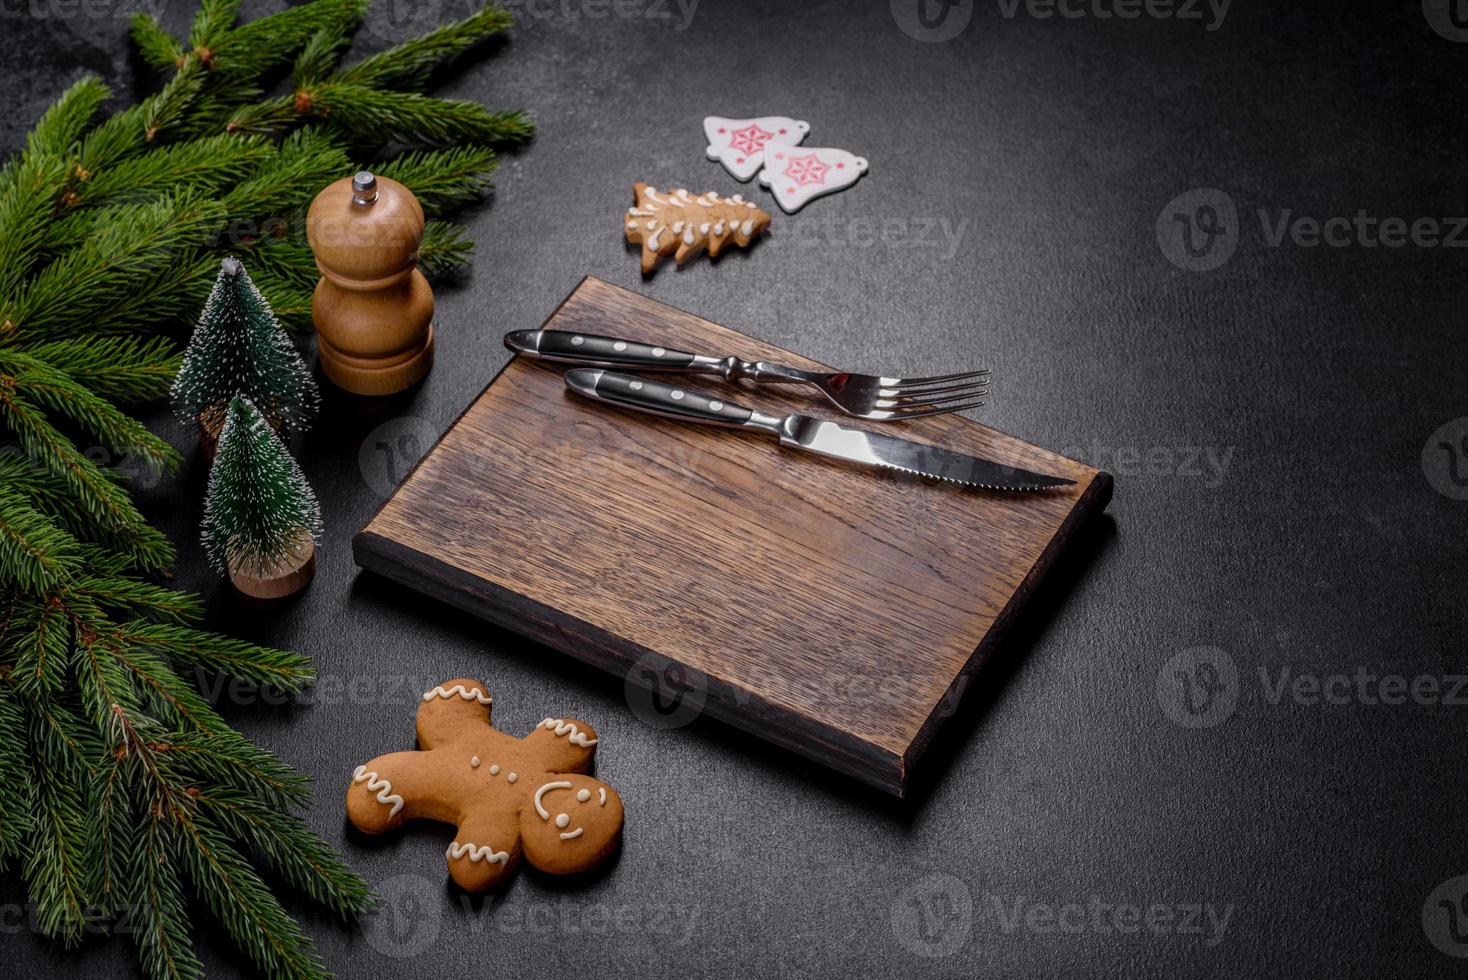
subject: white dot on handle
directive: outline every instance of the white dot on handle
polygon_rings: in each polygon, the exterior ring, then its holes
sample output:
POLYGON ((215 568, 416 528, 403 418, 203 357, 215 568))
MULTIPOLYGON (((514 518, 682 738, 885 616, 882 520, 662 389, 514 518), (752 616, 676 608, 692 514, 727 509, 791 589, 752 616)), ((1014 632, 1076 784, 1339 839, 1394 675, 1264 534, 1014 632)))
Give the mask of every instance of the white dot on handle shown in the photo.
POLYGON ((721 411, 724 405, 721 401, 716 400, 709 403, 709 408, 713 411, 721 411))
POLYGON ((676 390, 676 389, 671 392, 670 397, 674 400, 682 400, 685 393, 681 390, 676 390))
POLYGON ((576 336, 572 338, 572 344, 579 346, 584 343, 584 337, 580 336, 576 336))
POLYGON ((570 819, 567 813, 559 813, 555 819, 555 825, 559 828, 564 828, 569 825, 570 819))
POLYGON ((634 381, 629 383, 629 388, 634 391, 641 390, 643 386, 642 382, 638 381, 634 381))
POLYGON ((618 341, 613 344, 614 350, 621 352, 626 350, 627 346, 626 342, 622 341, 618 341))
POLYGON ((665 355, 666 351, 663 347, 654 347, 651 351, 652 355, 656 357, 661 357, 665 355))

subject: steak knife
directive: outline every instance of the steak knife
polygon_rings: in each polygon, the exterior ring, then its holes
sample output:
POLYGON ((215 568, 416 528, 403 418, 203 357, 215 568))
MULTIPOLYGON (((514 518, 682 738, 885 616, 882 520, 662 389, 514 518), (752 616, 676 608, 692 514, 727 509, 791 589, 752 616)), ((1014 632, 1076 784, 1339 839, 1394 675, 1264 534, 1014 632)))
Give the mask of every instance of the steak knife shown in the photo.
POLYGON ((778 437, 782 446, 865 465, 884 467, 989 490, 1039 490, 1074 485, 1073 481, 943 449, 939 447, 857 429, 799 414, 776 417, 675 385, 595 368, 578 368, 565 372, 565 384, 575 394, 611 405, 690 422, 759 431, 778 437))

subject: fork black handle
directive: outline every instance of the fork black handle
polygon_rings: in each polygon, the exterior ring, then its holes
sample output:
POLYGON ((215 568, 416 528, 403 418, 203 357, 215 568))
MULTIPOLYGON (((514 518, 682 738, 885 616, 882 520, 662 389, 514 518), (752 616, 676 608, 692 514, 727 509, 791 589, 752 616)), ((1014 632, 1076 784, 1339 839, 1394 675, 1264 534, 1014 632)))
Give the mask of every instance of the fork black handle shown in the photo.
POLYGON ((620 368, 661 371, 721 371, 722 363, 717 359, 620 338, 555 330, 523 330, 508 333, 505 337, 505 346, 528 357, 595 367, 620 368))

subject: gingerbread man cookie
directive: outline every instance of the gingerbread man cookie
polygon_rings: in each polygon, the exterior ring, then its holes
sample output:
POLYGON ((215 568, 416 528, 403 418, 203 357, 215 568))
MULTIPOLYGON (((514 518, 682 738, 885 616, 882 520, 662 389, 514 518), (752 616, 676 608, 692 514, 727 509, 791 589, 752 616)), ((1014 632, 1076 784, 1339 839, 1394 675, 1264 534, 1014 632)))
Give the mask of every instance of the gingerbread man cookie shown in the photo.
POLYGON ((517 866, 522 854, 532 866, 557 875, 591 870, 617 850, 625 814, 617 792, 584 773, 590 768, 597 739, 592 727, 579 720, 547 718, 522 740, 490 727, 491 698, 480 683, 457 678, 423 694, 415 723, 421 750, 383 754, 356 769, 346 795, 347 817, 358 830, 372 835, 387 832, 414 818, 453 824, 459 829, 446 854, 449 874, 464 890, 481 891, 496 885, 517 866))

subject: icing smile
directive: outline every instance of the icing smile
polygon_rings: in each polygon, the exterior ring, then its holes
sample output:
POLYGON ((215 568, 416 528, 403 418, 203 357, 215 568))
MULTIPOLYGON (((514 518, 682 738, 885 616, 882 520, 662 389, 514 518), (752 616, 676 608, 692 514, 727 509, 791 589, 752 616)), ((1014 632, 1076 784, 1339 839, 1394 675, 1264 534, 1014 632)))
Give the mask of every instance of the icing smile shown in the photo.
MULTIPOLYGON (((535 810, 542 820, 551 821, 551 815, 543 803, 543 797, 550 791, 561 789, 571 790, 573 784, 568 781, 554 781, 541 786, 534 795, 535 810)), ((563 841, 573 840, 583 835, 585 827, 579 826, 572 830, 566 830, 572 820, 568 813, 562 812, 555 815, 554 824, 560 831, 559 837, 563 841)), ((583 788, 576 792, 577 803, 585 803, 590 800, 591 794, 588 789, 583 788)), ((606 789, 599 789, 599 805, 604 807, 606 802, 606 789)))

